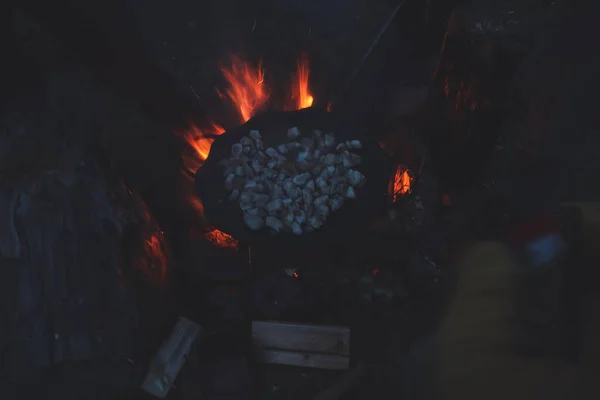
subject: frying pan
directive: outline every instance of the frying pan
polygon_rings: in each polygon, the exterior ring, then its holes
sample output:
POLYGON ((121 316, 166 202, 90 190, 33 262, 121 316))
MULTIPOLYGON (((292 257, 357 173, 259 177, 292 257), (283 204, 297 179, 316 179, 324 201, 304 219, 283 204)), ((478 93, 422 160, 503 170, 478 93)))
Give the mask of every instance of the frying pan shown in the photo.
POLYGON ((231 235, 238 240, 257 247, 276 247, 280 249, 296 250, 307 249, 315 245, 326 245, 337 242, 346 242, 360 236, 374 216, 379 215, 386 210, 388 185, 393 173, 392 163, 386 152, 355 125, 350 122, 324 110, 308 108, 296 111, 269 111, 257 115, 239 127, 229 130, 217 138, 212 145, 210 153, 204 165, 198 169, 195 177, 196 191, 204 205, 205 216, 214 227, 231 235), (223 167, 219 165, 219 161, 230 157, 232 144, 237 143, 253 129, 260 130, 265 147, 274 147, 287 141, 287 130, 293 126, 302 129, 318 129, 322 131, 335 133, 336 142, 358 139, 364 147, 356 152, 362 156, 362 164, 356 168, 367 178, 363 187, 357 190, 357 199, 347 200, 339 211, 332 212, 321 229, 299 235, 284 232, 274 233, 267 228, 256 231, 249 229, 244 222, 238 202, 228 200, 229 193, 224 187, 223 167))

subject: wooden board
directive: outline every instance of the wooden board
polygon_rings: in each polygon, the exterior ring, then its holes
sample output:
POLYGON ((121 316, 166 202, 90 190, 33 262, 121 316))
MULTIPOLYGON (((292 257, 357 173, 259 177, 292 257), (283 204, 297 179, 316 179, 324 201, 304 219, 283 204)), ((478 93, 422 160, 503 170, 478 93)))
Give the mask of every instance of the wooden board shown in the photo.
POLYGON ((252 325, 252 337, 258 361, 275 364, 292 365, 306 367, 332 369, 348 369, 350 352, 350 329, 346 327, 274 322, 266 322, 254 321, 252 325))
POLYGON ((348 369, 350 365, 350 357, 331 354, 313 353, 285 350, 256 348, 256 355, 257 361, 269 364, 277 364, 295 366, 310 368, 318 368, 336 370, 343 370, 348 369))
POLYGON ((328 326, 288 323, 272 322, 262 322, 254 321, 252 324, 252 334, 253 342, 256 346, 267 348, 319 353, 350 356, 350 330, 348 327, 328 326))

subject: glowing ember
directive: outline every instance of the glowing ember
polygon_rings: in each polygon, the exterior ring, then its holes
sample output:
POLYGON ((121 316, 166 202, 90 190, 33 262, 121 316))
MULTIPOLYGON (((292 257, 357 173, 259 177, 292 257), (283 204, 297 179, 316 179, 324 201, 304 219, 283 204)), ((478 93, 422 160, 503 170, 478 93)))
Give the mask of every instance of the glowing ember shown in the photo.
POLYGON ((309 62, 307 56, 304 54, 297 64, 297 74, 292 87, 292 95, 291 97, 292 103, 291 107, 286 107, 287 110, 298 110, 311 107, 313 103, 314 99, 309 90, 308 84, 309 82, 309 62))
POLYGON ((407 168, 399 164, 394 177, 393 184, 392 201, 395 202, 399 199, 400 196, 410 193, 412 189, 412 185, 414 178, 411 171, 407 168))
POLYGON ((205 238, 212 244, 216 246, 231 249, 236 249, 238 246, 238 241, 232 237, 232 236, 217 229, 215 229, 205 234, 205 238))
POLYGON ((221 71, 230 87, 223 92, 217 91, 221 98, 227 98, 237 109, 240 115, 242 124, 247 121, 258 111, 263 108, 269 98, 269 94, 264 84, 264 73, 260 61, 257 69, 250 66, 236 57, 232 57, 231 63, 231 67, 222 67, 221 71))
POLYGON ((166 278, 167 272, 168 260, 165 249, 161 240, 157 234, 152 234, 145 242, 145 246, 146 252, 150 259, 148 265, 150 268, 146 271, 147 275, 160 284, 164 283, 166 278))

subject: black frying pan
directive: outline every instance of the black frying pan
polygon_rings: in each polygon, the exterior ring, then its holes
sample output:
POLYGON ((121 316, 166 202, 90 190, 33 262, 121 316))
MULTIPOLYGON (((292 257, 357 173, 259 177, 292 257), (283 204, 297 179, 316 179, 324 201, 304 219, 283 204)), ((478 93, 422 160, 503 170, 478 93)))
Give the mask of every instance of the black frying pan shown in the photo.
POLYGON ((270 111, 255 116, 243 125, 228 131, 215 140, 205 164, 198 170, 195 180, 197 192, 204 205, 205 216, 214 227, 231 235, 242 242, 261 247, 275 246, 289 250, 307 248, 315 244, 326 245, 333 242, 347 241, 357 237, 366 229, 370 220, 386 210, 388 184, 393 172, 391 161, 385 152, 375 141, 371 140, 353 124, 323 110, 310 108, 297 111, 282 112, 278 111, 270 111), (274 234, 267 228, 256 231, 250 230, 245 224, 237 201, 228 201, 229 192, 224 189, 223 167, 218 162, 231 156, 231 147, 249 133, 250 128, 261 131, 265 147, 274 147, 287 141, 287 130, 295 126, 303 129, 318 129, 324 132, 335 132, 336 142, 357 139, 362 142, 363 148, 357 151, 363 158, 362 164, 356 168, 366 177, 366 184, 358 190, 356 199, 345 202, 341 209, 331 214, 321 229, 317 231, 298 235, 283 232, 274 234))

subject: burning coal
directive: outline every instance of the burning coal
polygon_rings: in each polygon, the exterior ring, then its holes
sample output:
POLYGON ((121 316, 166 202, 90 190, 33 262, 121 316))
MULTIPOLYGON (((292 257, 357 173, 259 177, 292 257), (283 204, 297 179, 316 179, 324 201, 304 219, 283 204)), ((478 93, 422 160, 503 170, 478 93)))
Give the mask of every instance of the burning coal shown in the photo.
POLYGON ((347 199, 356 199, 358 189, 365 183, 365 176, 354 168, 362 162, 361 156, 351 151, 363 148, 361 142, 354 140, 337 144, 333 133, 324 134, 316 129, 307 135, 302 135, 301 130, 295 127, 287 131, 288 142, 281 144, 276 148, 264 148, 259 130, 250 130, 249 135, 242 138, 241 142, 233 145, 231 157, 221 162, 224 167, 225 187, 230 193, 229 201, 238 201, 246 224, 251 230, 258 230, 265 226, 276 232, 288 231, 299 235, 319 229, 324 224, 330 213, 339 210, 347 199))

